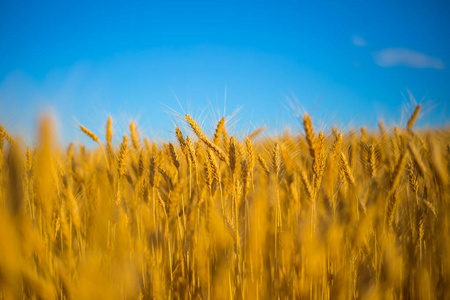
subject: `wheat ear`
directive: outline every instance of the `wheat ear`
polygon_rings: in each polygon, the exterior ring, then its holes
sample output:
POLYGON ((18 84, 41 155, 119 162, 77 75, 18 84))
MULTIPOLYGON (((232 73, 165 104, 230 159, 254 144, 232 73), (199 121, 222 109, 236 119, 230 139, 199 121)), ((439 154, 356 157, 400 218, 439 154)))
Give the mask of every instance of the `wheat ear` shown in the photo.
POLYGON ((126 134, 123 139, 123 141, 120 148, 118 157, 117 161, 118 165, 118 170, 119 178, 121 178, 125 173, 125 161, 127 156, 128 146, 128 137, 126 134))
POLYGON ((106 164, 108 169, 109 169, 109 163, 106 154, 102 145, 100 142, 99 138, 92 132, 85 127, 81 125, 79 126, 82 132, 84 133, 95 142, 98 143, 103 153, 106 164))
POLYGON ((409 119, 407 123, 407 131, 409 132, 411 131, 414 124, 418 116, 419 112, 421 108, 421 104, 417 105, 413 113, 409 119))
POLYGON ((316 147, 316 143, 313 129, 312 122, 308 114, 305 113, 303 120, 303 124, 306 135, 307 142, 309 147, 310 154, 313 159, 316 159, 316 155, 315 151, 316 147))
POLYGON ((130 122, 130 125, 129 125, 131 137, 132 143, 134 148, 138 151, 139 149, 139 135, 136 126, 133 122, 130 122))

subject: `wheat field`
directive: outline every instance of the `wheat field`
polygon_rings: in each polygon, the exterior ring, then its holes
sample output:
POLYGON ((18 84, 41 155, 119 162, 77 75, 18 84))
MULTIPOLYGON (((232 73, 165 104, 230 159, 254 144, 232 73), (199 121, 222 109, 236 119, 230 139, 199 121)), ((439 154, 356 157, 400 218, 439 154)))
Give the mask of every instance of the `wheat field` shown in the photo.
POLYGON ((309 116, 305 114, 298 134, 287 133, 273 137, 265 137, 260 127, 246 136, 232 135, 227 129, 225 119, 221 119, 214 132, 205 133, 191 116, 185 115, 186 128, 175 128, 173 138, 162 143, 141 137, 137 125, 131 122, 127 136, 114 136, 113 119, 107 119, 104 138, 80 125, 80 130, 98 144, 91 150, 80 144, 70 144, 66 149, 57 144, 51 119, 46 117, 40 121, 35 145, 28 147, 8 133, 8 128, 0 127, 0 299, 448 299, 450 295, 450 132, 449 128, 422 130, 413 129, 420 107, 418 106, 404 128, 386 128, 381 122, 378 130, 359 129, 344 131, 317 132, 309 116), (120 145, 112 142, 121 139, 120 145))

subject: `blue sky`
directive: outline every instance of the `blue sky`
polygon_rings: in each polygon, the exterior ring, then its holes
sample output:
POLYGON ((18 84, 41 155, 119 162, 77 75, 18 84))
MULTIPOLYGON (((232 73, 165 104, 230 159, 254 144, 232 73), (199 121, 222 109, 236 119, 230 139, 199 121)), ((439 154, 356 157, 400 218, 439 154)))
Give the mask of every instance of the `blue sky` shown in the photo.
POLYGON ((49 107, 57 116, 61 142, 84 140, 76 125, 83 124, 99 135, 103 135, 107 117, 112 114, 118 134, 126 129, 129 121, 136 121, 143 134, 164 139, 172 136, 175 118, 169 111, 188 112, 210 129, 222 114, 229 115, 242 106, 231 124, 237 135, 262 124, 279 131, 286 126, 300 130, 297 113, 307 110, 320 130, 335 125, 342 129, 354 126, 375 127, 380 118, 389 124, 402 125, 416 102, 410 100, 408 90, 424 108, 417 126, 443 126, 449 124, 450 108, 450 20, 450 3, 443 1, 376 1, 265 1, 152 1, 128 3, 112 1, 0 1, 0 123, 12 132, 21 133, 28 139, 32 138, 38 114, 49 107))

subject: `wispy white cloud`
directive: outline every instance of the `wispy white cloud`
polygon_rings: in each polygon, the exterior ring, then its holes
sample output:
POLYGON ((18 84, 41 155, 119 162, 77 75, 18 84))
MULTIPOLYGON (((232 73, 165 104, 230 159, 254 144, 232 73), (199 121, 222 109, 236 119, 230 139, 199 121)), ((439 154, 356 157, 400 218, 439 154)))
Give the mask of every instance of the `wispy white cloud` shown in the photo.
POLYGON ((445 69, 445 64, 441 59, 429 56, 423 53, 408 49, 402 48, 387 48, 389 49, 384 49, 378 52, 374 53, 374 57, 375 63, 382 67, 405 66, 415 68, 422 68, 445 69))
POLYGON ((367 45, 367 41, 366 43, 365 39, 358 35, 353 35, 352 37, 352 41, 353 45, 358 46, 365 46, 367 45))

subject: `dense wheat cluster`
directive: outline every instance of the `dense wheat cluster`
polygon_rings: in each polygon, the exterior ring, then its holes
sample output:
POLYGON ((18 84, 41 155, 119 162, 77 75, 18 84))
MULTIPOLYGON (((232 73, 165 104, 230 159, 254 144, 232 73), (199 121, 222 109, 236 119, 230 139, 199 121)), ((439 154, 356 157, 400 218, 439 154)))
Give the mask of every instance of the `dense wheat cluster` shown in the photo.
POLYGON ((185 115, 186 129, 175 128, 172 140, 159 144, 140 137, 138 127, 131 122, 128 136, 114 137, 112 118, 107 121, 105 140, 81 125, 80 130, 99 145, 97 149, 86 150, 84 146, 72 144, 64 150, 54 141, 52 123, 44 117, 39 126, 36 146, 27 148, 8 133, 8 129, 0 127, 0 299, 7 299, 259 299, 390 299, 442 299, 450 297, 450 132, 446 129, 414 132, 413 125, 419 111, 418 106, 404 128, 385 128, 381 122, 379 130, 317 132, 308 114, 302 118, 304 132, 267 138, 258 129, 246 136, 235 136, 227 130, 225 119, 220 120, 214 132, 205 133, 191 116, 185 115))

